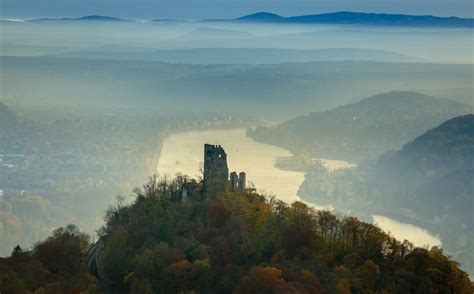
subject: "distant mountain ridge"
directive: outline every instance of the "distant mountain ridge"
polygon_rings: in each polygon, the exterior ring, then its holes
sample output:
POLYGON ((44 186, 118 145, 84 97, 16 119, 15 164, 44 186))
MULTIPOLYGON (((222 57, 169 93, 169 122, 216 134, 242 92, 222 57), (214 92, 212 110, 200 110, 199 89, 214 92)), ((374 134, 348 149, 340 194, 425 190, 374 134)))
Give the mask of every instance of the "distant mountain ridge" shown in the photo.
POLYGON ((275 14, 266 12, 258 12, 256 13, 240 17, 235 20, 242 21, 246 21, 253 22, 251 21, 264 22, 283 22, 287 21, 288 18, 275 14))
POLYGON ((115 17, 98 15, 87 15, 89 16, 85 16, 76 18, 43 18, 27 20, 27 22, 40 22, 59 21, 80 21, 101 22, 136 22, 133 20, 115 17))
POLYGON ((345 12, 341 12, 285 17, 276 14, 265 12, 260 12, 248 15, 233 20, 231 21, 244 22, 267 23, 284 23, 307 24, 340 24, 363 25, 396 26, 425 26, 448 27, 474 27, 474 19, 470 18, 448 17, 440 17, 429 15, 418 16, 418 15, 393 14, 375 13, 345 12))
MULTIPOLYGON (((232 19, 204 19, 203 22, 226 22, 261 23, 311 24, 335 24, 358 25, 381 26, 397 26, 434 27, 459 27, 470 28, 474 27, 474 18, 446 17, 442 17, 430 15, 417 15, 395 14, 354 12, 342 11, 338 12, 285 17, 277 14, 266 12, 259 12, 232 19)), ((138 22, 134 20, 109 16, 95 15, 90 15, 76 18, 43 18, 27 20, 26 22, 70 21, 112 22, 138 22)), ((150 19, 148 23, 163 22, 180 22, 183 20, 173 19, 150 19)))

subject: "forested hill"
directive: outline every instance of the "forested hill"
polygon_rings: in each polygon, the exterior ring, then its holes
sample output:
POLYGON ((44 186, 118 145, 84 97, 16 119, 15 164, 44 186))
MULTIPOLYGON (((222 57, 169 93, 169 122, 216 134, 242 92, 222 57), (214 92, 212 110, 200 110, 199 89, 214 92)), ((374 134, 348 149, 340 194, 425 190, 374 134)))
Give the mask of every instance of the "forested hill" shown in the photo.
POLYGON ((424 175, 431 176, 441 176, 454 171, 467 170, 474 169, 474 115, 470 115, 460 116, 447 121, 437 127, 430 130, 406 145, 399 151, 395 154, 381 160, 385 164, 396 165, 405 169, 416 171, 424 175))
POLYGON ((371 185, 379 191, 394 191, 385 195, 380 195, 379 201, 389 202, 399 207, 408 207, 419 215, 433 218, 440 216, 449 215, 450 219, 462 219, 472 230, 472 203, 474 199, 472 181, 474 173, 474 115, 466 115, 452 119, 429 131, 406 145, 398 152, 385 155, 379 159, 376 166, 372 172, 371 185))
POLYGON ((303 152, 326 158, 344 159, 355 161, 365 157, 375 158, 388 150, 395 150, 401 148, 404 144, 444 121, 459 115, 466 114, 472 110, 469 106, 447 99, 439 99, 426 95, 410 92, 390 92, 370 97, 353 104, 343 106, 327 111, 307 114, 280 124, 275 127, 259 127, 247 133, 255 140, 286 147, 296 153, 303 152))
POLYGON ((58 293, 66 291, 94 293, 112 291, 122 293, 304 293, 472 293, 472 285, 466 273, 459 269, 458 265, 437 248, 430 249, 414 248, 407 242, 400 243, 374 226, 350 217, 339 219, 327 211, 316 211, 299 201, 290 205, 258 195, 251 189, 237 194, 227 191, 220 193, 210 193, 211 185, 181 177, 171 181, 152 178, 142 191, 136 190, 137 195, 132 204, 126 205, 120 200, 106 212, 106 226, 99 230, 104 247, 99 246, 89 257, 101 263, 87 263, 86 256, 88 239, 73 226, 56 230, 50 238, 37 244, 32 251, 24 252, 18 246, 9 258, 0 259, 0 290, 4 293, 23 293, 31 291, 58 293), (98 281, 86 272, 86 264, 102 274, 98 281))
POLYGON ((260 23, 280 23, 303 24, 339 24, 364 25, 368 26, 372 25, 383 26, 401 26, 424 27, 474 27, 474 20, 470 18, 446 17, 439 17, 428 15, 420 16, 414 15, 392 14, 372 13, 350 12, 342 11, 338 12, 321 14, 285 17, 271 13, 261 12, 241 17, 233 21, 260 23))
POLYGON ((389 207, 402 211, 406 211, 431 225, 430 229, 440 234, 443 241, 443 246, 448 250, 459 260, 463 260, 463 267, 472 272, 474 268, 474 255, 472 251, 474 244, 474 217, 472 213, 472 207, 474 199, 473 183, 474 173, 474 115, 466 115, 452 119, 429 131, 406 145, 398 152, 384 155, 369 172, 368 184, 371 202, 380 207, 389 207))

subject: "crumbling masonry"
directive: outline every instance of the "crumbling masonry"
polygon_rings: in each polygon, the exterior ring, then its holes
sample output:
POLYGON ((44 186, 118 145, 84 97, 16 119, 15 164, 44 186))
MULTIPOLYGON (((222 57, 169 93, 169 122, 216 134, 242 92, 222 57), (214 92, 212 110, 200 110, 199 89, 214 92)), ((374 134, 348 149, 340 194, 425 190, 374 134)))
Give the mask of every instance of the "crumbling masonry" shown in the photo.
POLYGON ((246 175, 244 172, 240 172, 238 176, 236 172, 232 172, 229 180, 229 171, 227 163, 227 155, 221 145, 215 145, 205 144, 204 149, 204 178, 208 181, 215 183, 226 185, 228 184, 233 192, 242 191, 246 191, 246 175))

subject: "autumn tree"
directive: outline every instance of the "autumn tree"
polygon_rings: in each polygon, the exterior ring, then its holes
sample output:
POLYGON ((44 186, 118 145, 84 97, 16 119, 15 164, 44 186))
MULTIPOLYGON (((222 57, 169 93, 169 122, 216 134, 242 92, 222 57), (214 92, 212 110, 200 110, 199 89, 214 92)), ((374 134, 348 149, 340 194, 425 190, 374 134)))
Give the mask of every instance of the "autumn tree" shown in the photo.
POLYGON ((233 293, 237 294, 242 293, 298 293, 296 288, 289 284, 283 279, 282 272, 280 269, 273 267, 256 267, 249 272, 246 276, 242 277, 239 284, 234 289, 233 293))

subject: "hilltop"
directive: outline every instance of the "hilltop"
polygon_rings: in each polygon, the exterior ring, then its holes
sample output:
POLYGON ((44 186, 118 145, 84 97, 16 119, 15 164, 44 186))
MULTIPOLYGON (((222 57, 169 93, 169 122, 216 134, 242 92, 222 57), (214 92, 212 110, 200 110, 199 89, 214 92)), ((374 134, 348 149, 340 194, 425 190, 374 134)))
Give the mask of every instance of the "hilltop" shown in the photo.
MULTIPOLYGON (((285 17, 274 13, 266 12, 259 12, 243 16, 233 19, 205 19, 201 22, 233 22, 244 23, 291 24, 332 24, 355 25, 382 26, 400 26, 423 27, 469 28, 474 27, 474 19, 470 18, 450 17, 442 17, 430 15, 414 15, 398 14, 339 11, 339 12, 285 17)), ((116 23, 123 22, 138 22, 134 20, 115 17, 111 16, 92 15, 73 18, 43 18, 26 20, 26 22, 43 22, 60 21, 69 22, 73 21, 90 22, 112 22, 116 23)), ((147 23, 185 23, 190 21, 186 21, 175 19, 152 19, 147 23)))
POLYGON ((326 158, 344 159, 356 161, 366 157, 374 158, 386 151, 400 148, 408 141, 420 135, 433 126, 458 115, 469 113, 470 107, 460 103, 446 99, 438 99, 431 96, 410 92, 390 92, 373 96, 352 104, 321 112, 310 113, 282 123, 274 127, 259 127, 248 132, 249 136, 256 140, 285 147, 296 153, 304 152, 326 158))
POLYGON ((110 16, 92 15, 87 15, 89 16, 85 16, 76 18, 46 18, 32 19, 25 21, 28 22, 112 22, 116 23, 123 22, 136 22, 132 20, 115 17, 110 16))
POLYGON ((114 291, 137 293, 180 293, 184 292, 225 293, 356 293, 376 292, 425 293, 437 291, 449 293, 471 293, 472 286, 467 275, 438 248, 427 249, 415 248, 407 241, 400 243, 374 226, 350 217, 339 219, 327 211, 317 211, 298 201, 290 205, 277 200, 265 198, 251 189, 236 193, 227 190, 218 194, 206 193, 210 185, 180 176, 173 181, 153 178, 144 186, 143 192, 136 188, 136 199, 128 206, 120 200, 106 212, 106 225, 99 230, 101 238, 88 255, 101 263, 85 261, 89 239, 73 226, 57 229, 52 236, 36 245, 33 251, 23 252, 19 246, 14 249, 11 257, 0 259, 0 273, 8 280, 0 279, 0 288, 10 292, 36 291, 56 291, 67 288, 92 293, 114 291), (97 280, 85 271, 86 264, 90 266, 97 280))
POLYGON ((400 151, 386 154, 379 159, 372 173, 372 186, 377 187, 385 187, 383 191, 395 190, 399 191, 391 199, 384 197, 384 201, 392 202, 398 206, 407 206, 418 214, 433 218, 440 216, 449 215, 453 217, 468 217, 471 221, 466 220, 466 224, 472 223, 471 206, 473 199, 472 180, 474 172, 474 115, 470 115, 460 116, 447 121, 423 134, 407 144, 400 151), (399 186, 404 186, 403 191, 396 190, 399 186))
POLYGON ((256 13, 240 17, 236 19, 237 21, 246 22, 284 22, 288 19, 284 17, 273 13, 263 12, 258 12, 256 13))
POLYGON ((265 12, 261 12, 244 16, 233 20, 239 22, 270 23, 312 24, 339 24, 360 25, 393 26, 444 27, 474 27, 474 19, 469 18, 447 17, 440 17, 429 15, 420 16, 416 15, 393 14, 373 13, 347 12, 338 12, 321 14, 284 17, 276 14, 265 12))
POLYGON ((409 165, 404 167, 432 177, 439 175, 443 176, 452 171, 465 170, 474 169, 474 115, 470 115, 460 116, 447 121, 423 134, 407 144, 398 152, 390 156, 383 158, 383 164, 388 164, 392 165, 397 162, 401 162, 401 165, 409 165), (428 155, 430 160, 425 160, 428 155))

